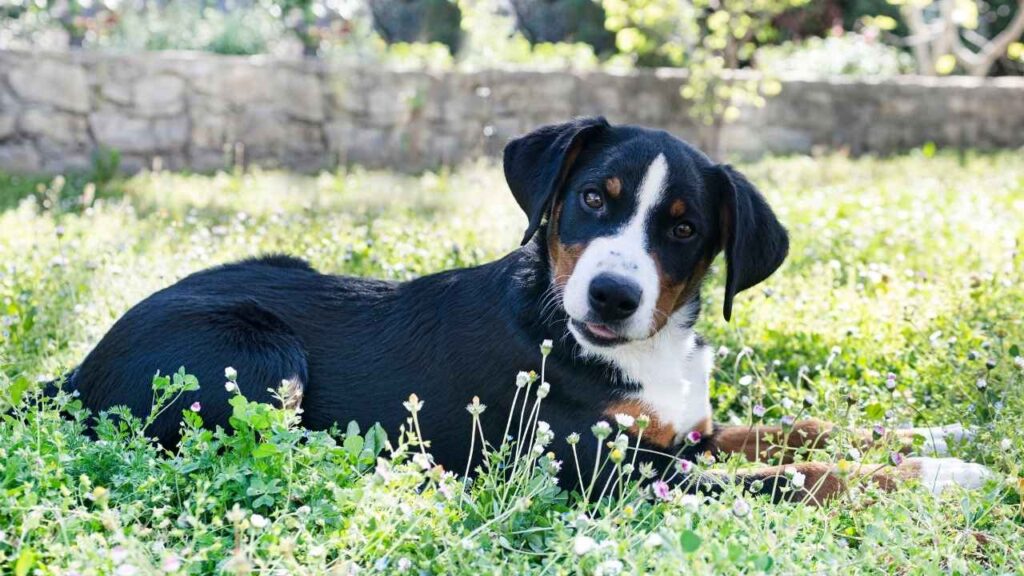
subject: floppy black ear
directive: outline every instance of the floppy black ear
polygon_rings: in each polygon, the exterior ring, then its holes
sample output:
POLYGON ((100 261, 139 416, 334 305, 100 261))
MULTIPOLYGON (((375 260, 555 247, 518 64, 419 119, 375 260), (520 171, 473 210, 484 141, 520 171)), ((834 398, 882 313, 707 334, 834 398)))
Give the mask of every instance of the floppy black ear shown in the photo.
POLYGON ((604 117, 578 118, 567 123, 545 126, 509 142, 505 147, 503 163, 506 180, 515 199, 528 218, 529 223, 521 244, 526 244, 538 229, 555 195, 582 146, 586 136, 609 126, 604 117))
POLYGON ((722 246, 726 252, 727 270, 723 315, 727 321, 731 318, 733 299, 736 294, 765 280, 781 265, 787 255, 789 246, 788 235, 760 192, 741 174, 728 165, 711 167, 709 188, 718 194, 721 213, 722 246))

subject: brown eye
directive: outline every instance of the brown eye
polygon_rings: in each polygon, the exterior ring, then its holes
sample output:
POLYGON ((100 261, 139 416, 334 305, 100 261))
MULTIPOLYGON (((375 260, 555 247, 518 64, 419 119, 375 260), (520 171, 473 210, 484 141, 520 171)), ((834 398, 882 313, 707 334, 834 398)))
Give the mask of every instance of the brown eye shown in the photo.
POLYGON ((687 239, 691 237, 695 232, 694 228, 690 224, 684 223, 680 223, 675 226, 672 230, 672 235, 677 239, 687 239))
POLYGON ((593 190, 588 190, 583 193, 582 201, 585 205, 592 210, 600 210, 604 205, 604 197, 600 192, 593 190))

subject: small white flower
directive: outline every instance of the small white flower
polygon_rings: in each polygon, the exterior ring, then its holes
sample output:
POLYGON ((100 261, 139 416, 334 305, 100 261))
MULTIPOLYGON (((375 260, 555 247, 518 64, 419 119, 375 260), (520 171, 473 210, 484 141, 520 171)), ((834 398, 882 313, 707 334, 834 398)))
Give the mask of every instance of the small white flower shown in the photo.
POLYGON ((263 529, 269 524, 269 520, 265 517, 259 514, 254 514, 249 518, 250 522, 254 528, 259 529, 263 529))
POLYGON ((538 399, 543 399, 549 394, 550 390, 550 383, 544 382, 537 388, 537 392, 536 392, 538 399))
POLYGON ((597 543, 593 538, 586 536, 577 536, 574 540, 573 548, 574 552, 577 556, 583 556, 597 548, 597 543))
POLYGON ((133 565, 129 564, 123 564, 118 566, 114 573, 117 576, 134 576, 139 573, 138 568, 133 565))
POLYGON ((230 381, 226 382, 225 382, 224 386, 226 391, 230 393, 233 393, 237 391, 237 386, 234 382, 230 381))
POLYGON ((617 413, 614 417, 618 426, 624 429, 630 428, 634 425, 635 421, 634 417, 630 415, 622 413, 617 413))
POLYGON ((987 387, 987 380, 984 378, 979 378, 976 382, 976 387, 980 390, 985 390, 987 387))
POLYGON ((786 410, 790 410, 793 406, 794 405, 793 401, 789 398, 783 398, 781 402, 782 407, 786 410))
POLYGON ((659 547, 664 544, 664 540, 660 535, 656 533, 651 533, 645 540, 643 544, 644 547, 650 549, 659 547))
POLYGON ((419 400, 418 396, 414 393, 409 396, 409 399, 403 403, 403 405, 409 413, 415 414, 422 409, 423 401, 419 400))
POLYGON ((224 372, 225 378, 232 381, 237 379, 237 370, 234 368, 229 366, 226 367, 224 372))
POLYGON ((401 557, 398 561, 396 566, 399 572, 405 572, 409 570, 412 566, 412 562, 406 557, 401 557))
POLYGON ((730 352, 729 348, 723 345, 718 348, 717 352, 717 356, 720 358, 724 358, 728 356, 730 352))
POLYGON ((553 347, 553 341, 550 339, 545 339, 541 345, 541 349, 542 355, 547 356, 551 351, 553 347))
POLYGON ((620 560, 612 559, 600 563, 596 568, 594 572, 596 576, 616 576, 622 572, 623 568, 623 564, 620 560))
POLYGON ((737 498, 734 502, 732 506, 732 513, 737 517, 741 518, 747 516, 751 511, 751 506, 742 498, 737 498))
POLYGON ((609 423, 603 420, 598 422, 592 426, 591 430, 594 436, 601 440, 608 437, 612 431, 609 423))
POLYGON ((738 384, 742 386, 748 386, 753 382, 753 378, 750 374, 742 376, 738 381, 738 384))
POLYGON ((695 494, 683 494, 680 499, 680 503, 684 509, 690 512, 695 512, 698 510, 702 500, 701 497, 695 494))
POLYGON ((1009 451, 1012 447, 1012 443, 1010 439, 1009 438, 1005 438, 1000 441, 1000 448, 1005 451, 1009 451))
POLYGON ((1013 360, 1014 365, 1019 369, 1024 370, 1024 356, 1016 356, 1013 360))
POLYGON ((805 485, 806 477, 804 474, 797 471, 791 478, 791 484, 796 488, 803 488, 805 485))
POLYGON ((528 385, 531 379, 530 373, 524 371, 520 371, 517 375, 516 380, 516 388, 522 388, 528 385))
POLYGON ((115 564, 119 564, 123 562, 127 559, 128 555, 128 550, 120 546, 117 546, 111 550, 110 555, 111 559, 115 564))
POLYGON ((856 448, 850 448, 847 454, 850 460, 855 461, 860 461, 862 455, 860 451, 856 448))
POLYGON ((432 465, 432 459, 431 455, 420 452, 413 455, 412 461, 416 464, 423 470, 429 470, 432 465))

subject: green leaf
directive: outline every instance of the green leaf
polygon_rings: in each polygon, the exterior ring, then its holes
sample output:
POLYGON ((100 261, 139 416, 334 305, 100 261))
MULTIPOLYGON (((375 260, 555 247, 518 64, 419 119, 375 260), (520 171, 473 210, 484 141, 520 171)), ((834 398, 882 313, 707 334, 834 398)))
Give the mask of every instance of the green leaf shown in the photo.
POLYGON ((352 436, 360 434, 360 428, 357 422, 353 420, 348 423, 346 430, 346 435, 352 436))
POLYGON ((344 449, 351 455, 355 457, 358 457, 363 448, 364 442, 363 437, 356 435, 350 435, 345 437, 343 444, 344 449))
POLYGON ((870 420, 878 421, 882 420, 885 416, 885 408, 879 403, 875 403, 868 405, 865 409, 865 413, 866 417, 870 420))
POLYGON ((265 458, 275 456, 281 453, 275 444, 260 444, 253 452, 253 457, 258 458, 265 458))
POLYGON ((26 576, 35 563, 36 554, 33 548, 27 547, 21 551, 15 564, 15 568, 14 570, 15 576, 26 576))
POLYGON ((30 385, 29 379, 23 375, 20 375, 13 380, 9 386, 11 404, 15 405, 20 404, 23 395, 30 385))
POLYGON ((1020 348, 1015 344, 1010 347, 1009 352, 1010 355, 1015 357, 1020 356, 1020 348))
POLYGON ((691 530, 686 530, 681 533, 679 538, 682 549, 685 553, 693 553, 701 546, 702 540, 696 533, 691 530))

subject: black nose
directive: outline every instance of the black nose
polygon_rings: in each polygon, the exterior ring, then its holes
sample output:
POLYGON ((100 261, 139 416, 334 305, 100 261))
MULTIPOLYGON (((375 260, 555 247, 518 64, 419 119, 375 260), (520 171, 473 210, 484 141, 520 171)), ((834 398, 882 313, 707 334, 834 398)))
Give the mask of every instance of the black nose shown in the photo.
POLYGON ((622 276, 610 274, 600 274, 591 281, 588 296, 590 307, 602 322, 611 322, 623 320, 631 316, 638 308, 642 294, 642 289, 634 282, 622 276))

